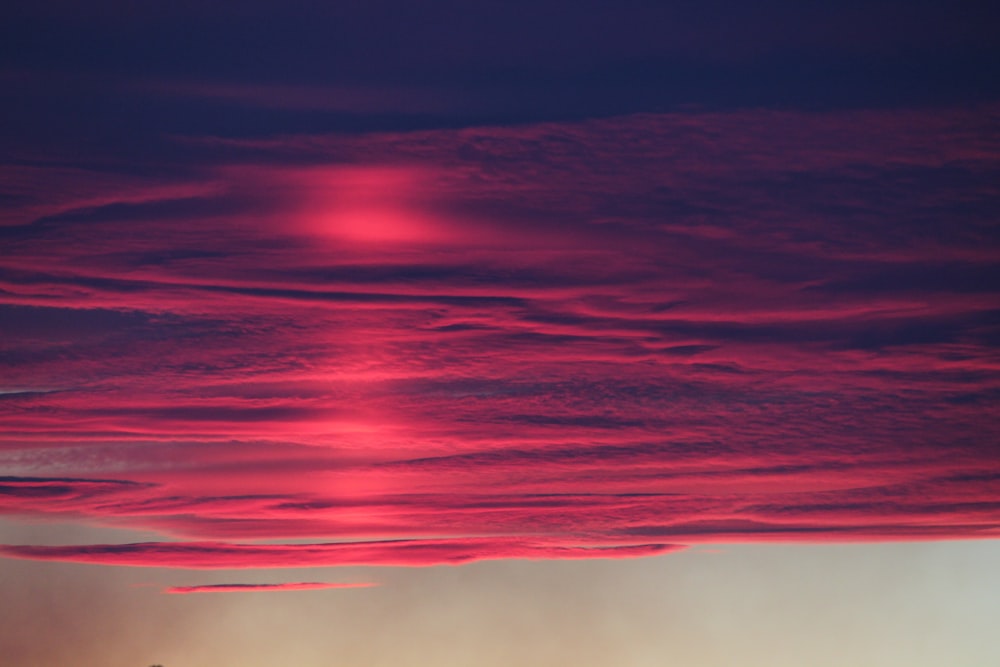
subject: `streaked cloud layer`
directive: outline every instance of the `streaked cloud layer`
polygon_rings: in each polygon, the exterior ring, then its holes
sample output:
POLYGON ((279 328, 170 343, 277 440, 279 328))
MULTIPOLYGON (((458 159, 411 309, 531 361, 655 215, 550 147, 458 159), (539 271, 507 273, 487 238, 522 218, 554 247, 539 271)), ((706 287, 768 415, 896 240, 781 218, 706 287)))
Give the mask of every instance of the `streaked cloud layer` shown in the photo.
POLYGON ((212 568, 323 565, 429 565, 495 558, 630 557, 661 553, 695 542, 987 538, 1000 536, 997 211, 1000 177, 997 107, 947 110, 645 114, 582 122, 365 135, 300 135, 268 139, 179 138, 185 160, 168 170, 83 166, 45 159, 5 167, 0 288, 0 511, 15 517, 71 519, 159 532, 163 542, 122 545, 4 546, 5 556, 109 564, 212 568))

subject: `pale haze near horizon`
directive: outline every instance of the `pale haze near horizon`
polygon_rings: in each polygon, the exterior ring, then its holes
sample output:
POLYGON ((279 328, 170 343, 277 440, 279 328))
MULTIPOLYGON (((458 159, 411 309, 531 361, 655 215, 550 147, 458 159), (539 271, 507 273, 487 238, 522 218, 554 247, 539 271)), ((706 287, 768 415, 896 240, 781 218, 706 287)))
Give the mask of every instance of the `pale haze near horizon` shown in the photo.
MULTIPOLYGON (((454 567, 408 568, 337 568, 205 571, 115 567, 11 560, 0 561, 0 583, 6 603, 0 607, 0 651, 6 667, 147 667, 271 666, 315 667, 544 666, 557 665, 642 667, 669 664, 715 667, 855 666, 860 667, 984 667, 1000 663, 1000 647, 994 626, 1000 614, 1000 541, 948 541, 820 545, 700 545, 667 556, 630 560, 484 562, 454 567), (221 582, 278 582, 287 581, 379 581, 378 588, 314 591, 163 595, 166 586, 221 582)), ((120 537, 125 531, 40 525, 3 521, 4 542, 120 537)))

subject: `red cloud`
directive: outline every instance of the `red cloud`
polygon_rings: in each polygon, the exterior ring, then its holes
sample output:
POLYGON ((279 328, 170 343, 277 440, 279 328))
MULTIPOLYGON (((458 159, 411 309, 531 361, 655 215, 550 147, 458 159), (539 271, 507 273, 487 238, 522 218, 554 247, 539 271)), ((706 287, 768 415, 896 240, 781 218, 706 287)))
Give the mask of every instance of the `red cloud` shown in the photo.
MULTIPOLYGON (((163 532, 163 544, 5 548, 8 556, 186 567, 455 563, 484 558, 629 556, 661 552, 635 542, 992 538, 1000 525, 997 321, 996 157, 992 108, 969 110, 644 115, 585 122, 376 135, 188 141, 204 160, 183 176, 128 176, 42 165, 8 175, 0 288, 0 513, 66 518, 163 532), (270 547, 227 543, 257 540, 338 542, 270 547)), ((259 90, 221 91, 241 100, 259 90)))

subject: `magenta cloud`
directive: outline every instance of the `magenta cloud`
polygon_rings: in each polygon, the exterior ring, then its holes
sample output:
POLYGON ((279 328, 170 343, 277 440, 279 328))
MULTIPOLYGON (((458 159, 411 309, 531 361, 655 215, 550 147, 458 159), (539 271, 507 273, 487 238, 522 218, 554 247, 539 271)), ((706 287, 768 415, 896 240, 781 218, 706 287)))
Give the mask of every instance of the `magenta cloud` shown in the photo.
POLYGON ((169 174, 121 173, 38 161, 5 179, 0 292, 0 513, 33 520, 68 519, 160 533, 163 542, 121 545, 3 546, 8 557, 193 568, 454 564, 493 558, 585 558, 653 555, 698 542, 996 538, 1000 532, 998 245, 994 221, 1000 197, 994 108, 975 110, 684 113, 635 115, 590 121, 353 136, 309 135, 240 140, 191 137, 177 139, 190 163, 169 174))

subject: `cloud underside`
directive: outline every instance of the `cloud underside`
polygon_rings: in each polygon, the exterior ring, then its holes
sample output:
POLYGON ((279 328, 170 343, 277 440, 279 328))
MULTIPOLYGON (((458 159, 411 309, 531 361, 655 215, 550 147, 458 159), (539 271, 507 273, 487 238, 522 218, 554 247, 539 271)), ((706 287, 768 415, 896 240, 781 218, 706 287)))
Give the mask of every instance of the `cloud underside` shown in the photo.
POLYGON ((42 560, 134 566, 173 567, 200 569, 308 567, 376 565, 413 567, 462 564, 476 561, 513 558, 524 559, 570 559, 639 557, 665 553, 682 548, 676 545, 652 544, 606 547, 569 547, 556 544, 542 544, 506 539, 452 539, 448 540, 409 540, 339 543, 277 545, 256 545, 225 543, 147 543, 75 546, 2 546, 0 552, 10 557, 42 560))
POLYGON ((672 551, 677 544, 736 541, 834 541, 997 537, 1000 520, 998 246, 994 222, 1000 199, 994 107, 975 110, 640 115, 580 123, 347 137, 311 136, 249 140, 189 138, 190 170, 157 176, 45 163, 3 167, 0 297, 0 513, 23 518, 77 520, 159 532, 163 542, 123 545, 5 546, 3 555, 44 560, 201 568, 325 565, 434 565, 497 558, 633 557, 672 551))

